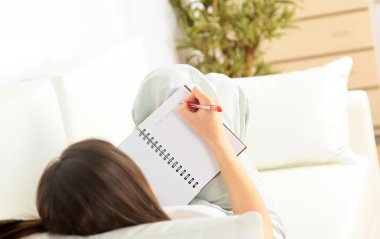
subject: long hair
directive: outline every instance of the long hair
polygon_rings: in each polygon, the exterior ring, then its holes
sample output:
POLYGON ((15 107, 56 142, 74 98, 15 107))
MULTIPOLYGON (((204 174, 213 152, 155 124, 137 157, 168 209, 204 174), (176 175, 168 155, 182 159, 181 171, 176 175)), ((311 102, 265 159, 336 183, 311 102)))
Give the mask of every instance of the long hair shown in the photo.
POLYGON ((67 235, 91 235, 128 226, 165 220, 170 220, 160 206, 143 174, 135 163, 125 154, 108 142, 92 139, 79 142, 68 147, 61 155, 59 159, 48 166, 45 170, 40 180, 37 192, 37 208, 40 219, 26 221, 14 220, 0 221, 0 239, 20 238, 34 233, 45 232, 67 235))

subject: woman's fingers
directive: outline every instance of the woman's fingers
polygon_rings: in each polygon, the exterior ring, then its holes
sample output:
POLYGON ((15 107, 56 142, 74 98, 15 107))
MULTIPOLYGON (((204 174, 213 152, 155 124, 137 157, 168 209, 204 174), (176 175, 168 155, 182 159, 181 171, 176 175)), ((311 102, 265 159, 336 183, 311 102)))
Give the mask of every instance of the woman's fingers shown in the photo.
MULTIPOLYGON (((201 89, 195 86, 192 90, 190 94, 184 101, 185 102, 191 102, 191 103, 208 105, 212 104, 213 100, 206 95, 201 89)), ((198 110, 199 109, 188 107, 187 105, 188 110, 192 112, 197 112, 198 110)))
POLYGON ((210 98, 206 95, 205 95, 201 89, 195 86, 192 90, 188 97, 184 100, 185 104, 182 105, 179 110, 180 114, 191 123, 194 121, 194 117, 196 117, 193 113, 197 112, 198 110, 197 108, 193 108, 188 106, 189 105, 185 103, 188 102, 189 102, 197 104, 208 104, 205 102, 210 102, 210 98))
POLYGON ((201 103, 199 104, 212 104, 212 99, 207 96, 201 89, 197 87, 193 87, 192 92, 192 93, 197 100, 201 103))
POLYGON ((184 108, 186 108, 190 111, 192 112, 196 112, 197 110, 196 108, 192 108, 187 105, 186 103, 190 102, 192 103, 199 104, 199 102, 195 97, 193 93, 191 92, 189 96, 184 100, 185 104, 184 103, 184 108))

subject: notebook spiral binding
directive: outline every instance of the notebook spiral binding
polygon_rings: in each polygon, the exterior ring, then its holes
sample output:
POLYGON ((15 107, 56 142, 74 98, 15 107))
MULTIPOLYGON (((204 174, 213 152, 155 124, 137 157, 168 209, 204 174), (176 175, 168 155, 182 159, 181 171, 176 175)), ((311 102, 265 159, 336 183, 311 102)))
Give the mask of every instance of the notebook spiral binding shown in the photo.
POLYGON ((190 185, 192 184, 192 188, 196 188, 199 183, 198 180, 197 182, 193 176, 192 178, 190 173, 188 173, 186 169, 184 169, 182 165, 180 165, 178 161, 176 161, 174 157, 170 157, 171 154, 165 150, 162 146, 163 145, 158 145, 159 142, 152 137, 149 132, 148 133, 146 129, 139 130, 141 129, 137 129, 140 133, 139 132, 139 137, 143 136, 142 140, 145 141, 147 145, 151 147, 151 149, 156 151, 155 152, 164 160, 162 161, 167 161, 169 167, 171 163, 171 168, 177 172, 186 182, 190 185))

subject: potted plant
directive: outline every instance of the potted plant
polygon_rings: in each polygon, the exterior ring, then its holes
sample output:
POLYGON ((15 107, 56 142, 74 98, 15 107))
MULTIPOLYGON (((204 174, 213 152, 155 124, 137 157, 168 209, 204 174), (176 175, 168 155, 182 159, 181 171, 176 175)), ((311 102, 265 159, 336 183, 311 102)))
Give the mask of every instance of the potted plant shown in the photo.
POLYGON ((187 63, 192 65, 204 73, 215 72, 223 73, 231 77, 242 77, 274 73, 270 63, 263 60, 264 53, 260 47, 263 41, 271 40, 282 36, 286 28, 294 27, 294 15, 300 0, 169 0, 178 18, 180 26, 183 32, 183 36, 179 41, 177 48, 181 53, 187 63))

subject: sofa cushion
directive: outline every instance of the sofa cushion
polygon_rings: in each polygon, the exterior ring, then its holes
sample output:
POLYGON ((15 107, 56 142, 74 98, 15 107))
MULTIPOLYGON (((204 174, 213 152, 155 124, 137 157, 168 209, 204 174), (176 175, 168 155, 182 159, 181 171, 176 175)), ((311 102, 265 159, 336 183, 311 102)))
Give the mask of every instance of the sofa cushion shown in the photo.
POLYGON ((288 238, 297 239, 307 239, 367 238, 371 238, 371 232, 375 229, 376 217, 379 212, 379 206, 380 199, 378 193, 378 169, 373 166, 369 159, 351 155, 350 157, 355 157, 356 161, 349 164, 341 165, 323 165, 308 167, 300 167, 262 172, 261 176, 273 197, 284 220, 288 238))
POLYGON ((80 64, 53 81, 54 86, 56 90, 61 108, 65 128, 69 143, 88 138, 101 138, 109 141, 117 145, 121 143, 126 136, 130 133, 134 126, 131 116, 131 112, 132 104, 141 81, 147 72, 142 42, 137 38, 122 43, 111 48, 105 51, 80 64))
POLYGON ((36 213, 35 204, 35 195, 39 178, 49 161, 60 153, 60 151, 66 147, 66 140, 58 104, 54 90, 49 80, 37 80, 29 82, 22 82, 0 87, 0 153, 1 157, 0 164, 0 193, 1 197, 0 210, 0 219, 6 219, 18 217, 24 218, 27 215, 36 213))
POLYGON ((60 236, 50 236, 47 234, 39 234, 28 237, 28 239, 48 239, 52 238, 57 239, 75 238, 78 239, 82 238, 95 239, 131 238, 136 239, 207 239, 211 238, 226 239, 236 238, 243 239, 263 239, 263 234, 261 216, 256 213, 247 213, 239 216, 231 216, 204 218, 180 219, 134 226, 116 230, 88 237, 60 236))
POLYGON ((295 166, 336 162, 342 157, 337 157, 348 149, 348 124, 347 101, 347 81, 352 65, 352 58, 345 57, 323 66, 302 71, 273 75, 238 79, 238 83, 249 99, 249 122, 246 141, 248 145, 247 152, 254 161, 258 169, 280 168, 286 166, 295 166))
POLYGON ((226 216, 226 214, 222 211, 212 206, 200 205, 182 205, 178 206, 169 206, 163 207, 164 210, 166 214, 168 214, 170 218, 175 219, 195 218, 198 217, 215 217, 226 216))

